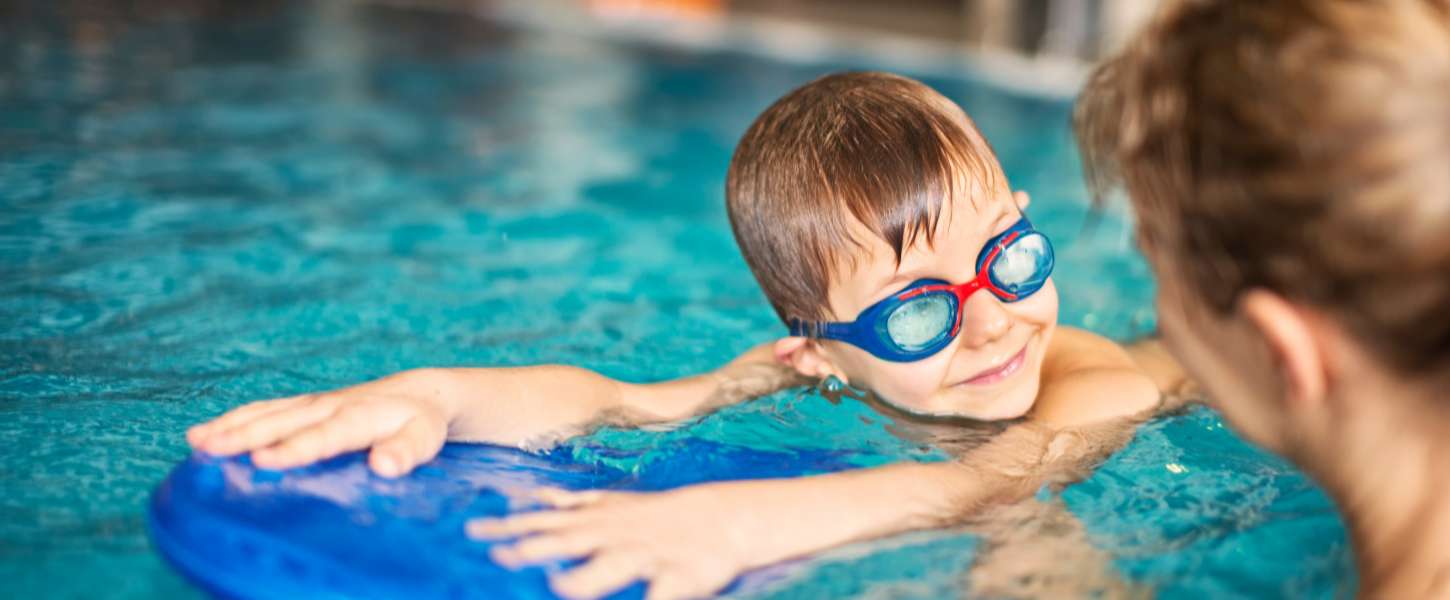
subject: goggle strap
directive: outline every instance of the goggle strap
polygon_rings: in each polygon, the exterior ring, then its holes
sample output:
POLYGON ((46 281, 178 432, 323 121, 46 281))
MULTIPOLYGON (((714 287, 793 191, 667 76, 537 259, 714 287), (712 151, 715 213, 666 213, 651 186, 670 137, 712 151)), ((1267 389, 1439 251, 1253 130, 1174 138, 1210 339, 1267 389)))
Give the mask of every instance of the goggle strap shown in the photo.
POLYGON ((798 319, 792 319, 790 323, 789 331, 792 336, 803 337, 819 337, 818 334, 820 328, 818 323, 805 321, 798 319))

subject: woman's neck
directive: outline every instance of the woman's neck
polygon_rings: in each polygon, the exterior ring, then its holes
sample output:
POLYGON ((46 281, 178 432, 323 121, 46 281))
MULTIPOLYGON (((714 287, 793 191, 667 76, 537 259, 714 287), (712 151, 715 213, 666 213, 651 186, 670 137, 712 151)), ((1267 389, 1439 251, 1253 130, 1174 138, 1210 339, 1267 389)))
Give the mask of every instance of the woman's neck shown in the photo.
POLYGON ((1450 398, 1424 400, 1398 384, 1394 387, 1374 387, 1375 393, 1344 394, 1350 401, 1331 408, 1314 435, 1300 440, 1298 461, 1321 482, 1343 512, 1349 526, 1360 577, 1360 598, 1450 598, 1450 472, 1445 463, 1450 451, 1450 398))

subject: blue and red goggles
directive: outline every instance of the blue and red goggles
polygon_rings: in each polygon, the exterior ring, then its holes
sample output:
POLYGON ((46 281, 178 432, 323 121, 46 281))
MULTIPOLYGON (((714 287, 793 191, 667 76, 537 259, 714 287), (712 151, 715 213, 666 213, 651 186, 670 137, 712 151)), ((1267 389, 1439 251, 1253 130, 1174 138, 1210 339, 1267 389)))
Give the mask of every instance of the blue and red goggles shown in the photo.
POLYGON ((962 318, 962 307, 971 295, 984 289, 1005 302, 1016 302, 1032 295, 1044 286, 1052 273, 1055 261, 1054 251, 1048 237, 1034 229, 1024 216, 1007 230, 988 241, 977 258, 975 278, 955 286, 942 280, 924 279, 912 283, 901 291, 868 307, 853 322, 808 322, 796 320, 790 324, 790 335, 836 340, 852 344, 884 360, 896 362, 908 362, 924 359, 944 349, 959 334, 962 318))

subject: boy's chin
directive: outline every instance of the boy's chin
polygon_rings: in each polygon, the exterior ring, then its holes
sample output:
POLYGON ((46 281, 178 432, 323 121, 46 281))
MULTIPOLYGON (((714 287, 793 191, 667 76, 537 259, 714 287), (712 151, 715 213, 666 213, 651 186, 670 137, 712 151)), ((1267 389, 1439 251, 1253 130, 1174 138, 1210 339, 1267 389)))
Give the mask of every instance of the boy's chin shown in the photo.
POLYGON ((899 410, 922 417, 939 418, 962 418, 980 421, 1000 421, 1017 419, 1026 415, 1035 406, 1036 390, 1017 390, 988 399, 960 397, 961 391, 949 391, 928 406, 907 406, 887 401, 887 403, 899 410))
POLYGON ((1018 419, 1027 415, 1035 404, 1034 397, 1027 396, 1025 401, 1007 402, 993 406, 990 410, 982 411, 975 415, 965 415, 977 420, 988 421, 997 421, 1018 419))
POLYGON ((978 399, 970 404, 952 408, 942 416, 963 417, 981 421, 998 421, 1018 419, 1028 414, 1035 404, 1037 394, 1035 389, 1025 389, 1011 390, 992 398, 984 400, 978 399))

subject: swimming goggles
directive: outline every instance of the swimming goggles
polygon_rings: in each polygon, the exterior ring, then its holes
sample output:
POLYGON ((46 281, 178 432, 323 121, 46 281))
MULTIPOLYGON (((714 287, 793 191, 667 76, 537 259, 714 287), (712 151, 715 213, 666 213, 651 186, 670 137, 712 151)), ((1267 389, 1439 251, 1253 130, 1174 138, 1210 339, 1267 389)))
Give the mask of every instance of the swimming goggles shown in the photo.
POLYGON ((790 335, 829 339, 850 343, 884 360, 896 362, 909 362, 927 358, 947 346, 958 334, 962 319, 962 307, 971 295, 984 289, 1005 302, 1015 302, 1029 297, 1044 286, 1053 271, 1055 257, 1051 242, 1024 217, 1008 229, 988 241, 977 258, 976 277, 957 285, 934 279, 923 279, 912 283, 901 291, 868 307, 853 322, 808 322, 796 320, 790 324, 790 335))

